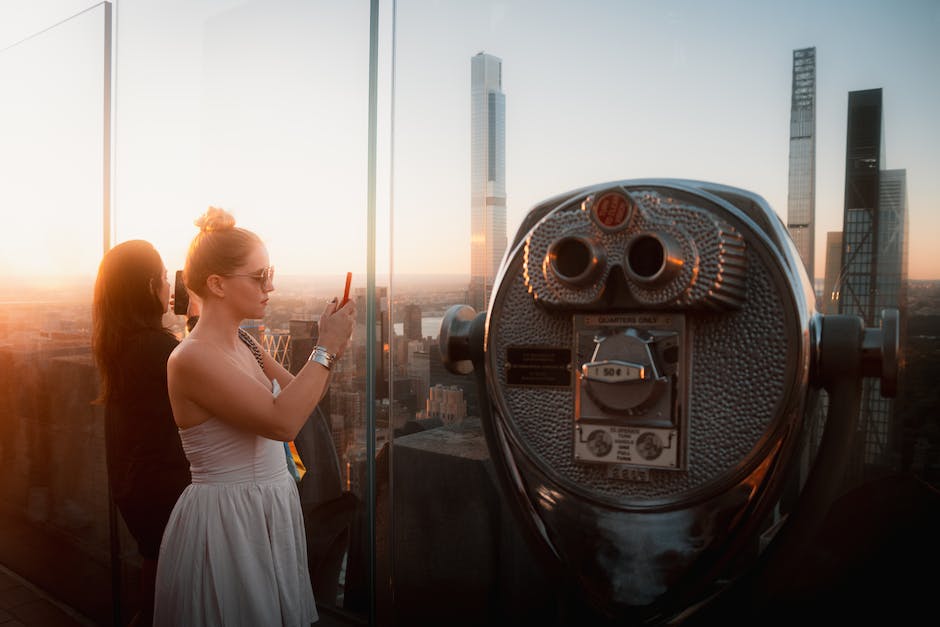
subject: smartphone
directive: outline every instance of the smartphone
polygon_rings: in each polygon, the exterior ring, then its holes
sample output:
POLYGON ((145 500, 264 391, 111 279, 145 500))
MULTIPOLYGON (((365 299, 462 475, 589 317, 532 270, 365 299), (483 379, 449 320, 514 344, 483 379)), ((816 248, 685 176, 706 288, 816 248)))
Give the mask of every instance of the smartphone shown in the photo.
POLYGON ((182 277, 182 270, 177 270, 175 276, 174 299, 174 314, 179 315, 185 315, 188 313, 189 305, 189 295, 182 277))
POLYGON ((339 307, 343 306, 348 302, 350 290, 352 274, 351 272, 347 272, 346 277, 344 293, 343 298, 341 302, 339 307))

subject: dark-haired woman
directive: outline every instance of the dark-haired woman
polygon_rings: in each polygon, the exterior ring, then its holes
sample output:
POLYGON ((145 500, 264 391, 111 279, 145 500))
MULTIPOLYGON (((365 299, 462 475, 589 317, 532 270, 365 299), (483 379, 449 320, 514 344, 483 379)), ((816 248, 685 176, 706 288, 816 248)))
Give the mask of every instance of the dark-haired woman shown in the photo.
POLYGON ((193 482, 181 495, 168 522, 161 549, 156 588, 154 625, 259 625, 306 626, 318 619, 308 568, 303 520, 297 486, 288 469, 284 443, 293 440, 328 388, 331 366, 349 341, 355 318, 355 306, 352 302, 340 307, 334 298, 318 319, 318 343, 304 367, 294 377, 240 328, 241 320, 263 318, 274 280, 267 249, 255 233, 235 226, 234 218, 224 210, 212 208, 196 223, 200 228, 190 247, 184 269, 185 286, 199 297, 202 315, 192 333, 174 350, 167 364, 170 400, 183 444, 191 465, 193 482))
POLYGON ((93 295, 93 350, 101 378, 101 401, 105 407, 107 470, 113 498, 129 530, 136 541, 141 559, 140 588, 140 611, 134 620, 134 624, 150 624, 152 620, 154 587, 160 543, 165 526, 176 500, 190 481, 189 463, 184 455, 168 397, 166 367, 169 355, 178 344, 176 337, 162 326, 162 316, 168 310, 170 289, 164 264, 159 254, 149 242, 131 239, 107 251, 100 264, 93 295))

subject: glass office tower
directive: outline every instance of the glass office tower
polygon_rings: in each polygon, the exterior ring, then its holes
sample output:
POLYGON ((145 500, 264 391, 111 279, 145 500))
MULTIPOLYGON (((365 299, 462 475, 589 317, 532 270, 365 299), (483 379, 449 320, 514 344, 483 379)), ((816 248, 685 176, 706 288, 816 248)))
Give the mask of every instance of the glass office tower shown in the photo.
POLYGON ((481 52, 471 58, 471 274, 469 300, 471 305, 478 311, 484 310, 488 303, 488 296, 507 244, 506 229, 505 152, 505 95, 502 90, 502 60, 494 56, 481 52))
POLYGON ((815 121, 816 83, 816 54, 815 47, 793 50, 793 53, 788 198, 788 229, 811 280, 815 279, 814 269, 815 189, 816 134, 815 121))
MULTIPOLYGON (((902 329, 905 315, 905 287, 907 276, 906 251, 906 175, 904 170, 884 170, 882 110, 882 92, 880 88, 849 93, 848 105, 842 263, 839 312, 861 316, 868 327, 879 326, 883 308, 900 309, 902 329)), ((866 379, 863 383, 859 426, 847 478, 851 485, 872 474, 895 466, 895 430, 893 426, 893 400, 881 397, 878 379, 866 379)))
POLYGON ((842 257, 843 279, 840 291, 840 313, 860 314, 869 327, 876 322, 876 291, 878 260, 879 183, 883 157, 882 126, 882 89, 849 92, 847 126, 842 257))

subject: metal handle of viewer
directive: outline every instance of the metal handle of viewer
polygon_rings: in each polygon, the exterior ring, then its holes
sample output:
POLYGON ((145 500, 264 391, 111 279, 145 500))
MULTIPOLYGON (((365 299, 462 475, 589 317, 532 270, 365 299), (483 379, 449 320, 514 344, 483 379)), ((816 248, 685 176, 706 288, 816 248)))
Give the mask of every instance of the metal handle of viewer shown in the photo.
POLYGON ((848 445, 857 429, 862 395, 862 380, 867 377, 879 377, 882 397, 895 397, 898 382, 899 340, 899 313, 895 308, 882 311, 881 328, 865 328, 861 317, 846 315, 828 315, 817 320, 816 363, 813 382, 828 392, 829 404, 825 428, 815 464, 808 478, 799 502, 763 556, 764 567, 757 570, 762 573, 755 585, 753 601, 758 602, 786 594, 802 561, 798 558, 819 530, 831 505, 844 488, 845 473, 852 449, 848 445))

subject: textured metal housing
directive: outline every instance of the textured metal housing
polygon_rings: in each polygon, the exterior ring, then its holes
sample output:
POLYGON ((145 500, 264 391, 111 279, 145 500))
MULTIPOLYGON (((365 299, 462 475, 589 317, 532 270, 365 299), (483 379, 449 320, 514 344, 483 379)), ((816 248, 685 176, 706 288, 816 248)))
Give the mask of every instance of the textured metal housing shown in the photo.
POLYGON ((485 379, 495 427, 490 449, 508 465, 517 497, 544 541, 564 564, 578 564, 578 572, 592 572, 589 588, 604 607, 655 608, 668 591, 672 596, 695 587, 695 575, 711 568, 699 562, 728 560, 750 541, 776 505, 804 444, 804 416, 810 366, 811 287, 780 220, 760 197, 735 188, 693 181, 658 179, 610 182, 566 194, 533 209, 504 260, 487 315, 484 345, 485 379), (515 347, 571 348, 574 314, 641 312, 645 310, 675 312, 685 316, 687 400, 683 402, 681 428, 687 430, 687 462, 681 470, 652 468, 640 475, 574 460, 571 447, 574 371, 569 385, 507 385, 508 350, 515 347), (622 270, 631 237, 661 231, 679 243, 684 265, 668 282, 651 286, 638 282, 622 270), (603 252, 606 263, 593 284, 569 286, 552 275, 545 258, 553 241, 569 236, 590 238, 603 252), (619 187, 635 202, 635 210, 621 229, 597 228, 586 209, 593 194, 619 187))

